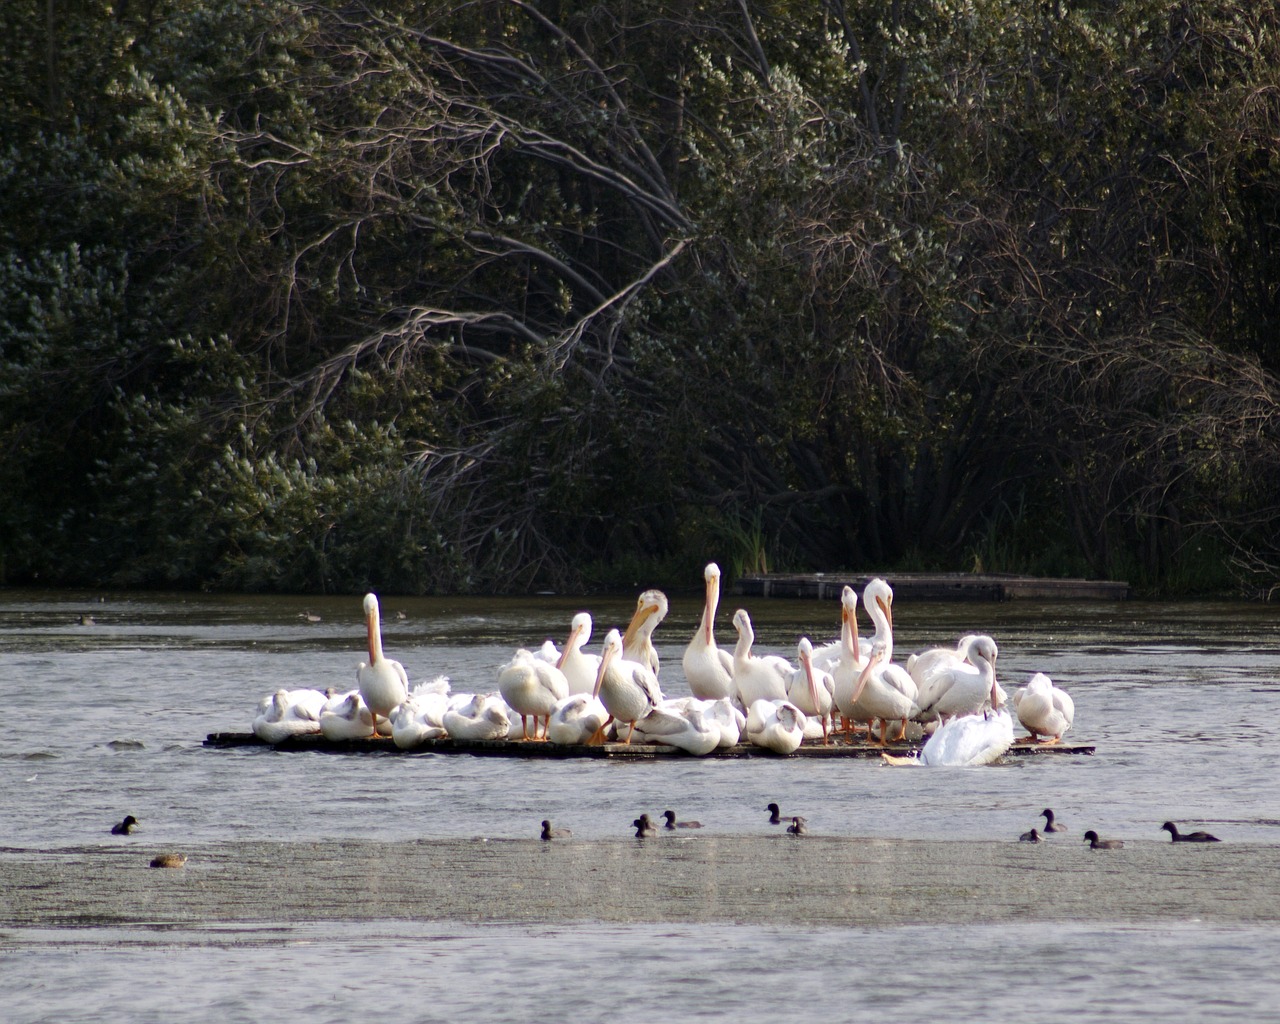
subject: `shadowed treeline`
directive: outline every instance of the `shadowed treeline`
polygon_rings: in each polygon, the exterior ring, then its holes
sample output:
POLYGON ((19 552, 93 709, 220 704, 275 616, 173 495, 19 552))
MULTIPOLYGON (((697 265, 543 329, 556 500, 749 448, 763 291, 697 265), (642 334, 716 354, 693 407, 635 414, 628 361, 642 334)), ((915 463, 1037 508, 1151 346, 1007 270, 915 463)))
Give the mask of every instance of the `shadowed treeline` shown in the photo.
POLYGON ((244 0, 104 4, 13 0, 0 11, 0 582, 390 592, 563 590, 695 578, 708 557, 744 569, 945 568, 1124 577, 1146 592, 1270 591, 1280 561, 1276 309, 1280 299, 1280 17, 1271 6, 1131 0, 1095 4, 812 0, 778 3, 254 3, 244 0))

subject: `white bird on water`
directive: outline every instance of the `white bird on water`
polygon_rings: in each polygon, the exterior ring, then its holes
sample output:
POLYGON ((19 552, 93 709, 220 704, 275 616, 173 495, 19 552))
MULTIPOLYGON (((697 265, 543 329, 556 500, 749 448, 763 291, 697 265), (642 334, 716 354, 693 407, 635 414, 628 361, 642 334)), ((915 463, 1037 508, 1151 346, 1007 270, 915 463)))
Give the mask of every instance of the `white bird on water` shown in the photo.
POLYGON ((1013 720, 1006 710, 960 716, 952 719, 938 728, 925 744, 918 757, 900 757, 882 754, 885 761, 896 766, 961 767, 985 765, 995 762, 1013 745, 1013 720))
POLYGON ((704 570, 705 596, 701 622, 683 654, 682 665, 692 695, 704 699, 715 700, 732 695, 733 655, 718 647, 714 635, 714 621, 719 601, 721 572, 717 564, 713 562, 707 564, 704 570))
POLYGON ((366 624, 369 659, 369 663, 361 662, 357 670, 357 678, 360 695, 368 708, 376 716, 389 717, 392 710, 407 697, 409 685, 407 674, 402 663, 384 657, 380 627, 380 616, 378 598, 372 593, 367 593, 363 600, 363 611, 366 624))
POLYGON ((563 672, 568 682, 570 694, 592 694, 601 656, 585 652, 581 649, 592 639, 593 621, 589 612, 583 611, 574 615, 571 620, 570 631, 556 666, 563 672))
POLYGON ((737 609, 732 620, 739 635, 733 657, 733 672, 734 686, 743 707, 749 709, 756 700, 787 700, 787 681, 795 670, 786 659, 776 655, 756 656, 752 652, 755 636, 750 617, 745 609, 737 609))

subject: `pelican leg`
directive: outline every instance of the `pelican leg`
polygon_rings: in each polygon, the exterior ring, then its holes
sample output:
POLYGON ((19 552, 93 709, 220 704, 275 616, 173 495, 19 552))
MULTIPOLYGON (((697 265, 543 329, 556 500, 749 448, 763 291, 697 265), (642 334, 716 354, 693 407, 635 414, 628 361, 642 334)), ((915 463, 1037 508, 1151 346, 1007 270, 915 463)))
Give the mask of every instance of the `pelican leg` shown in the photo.
POLYGON ((907 721, 905 718, 900 721, 900 727, 897 734, 894 738, 895 743, 896 742, 905 740, 905 734, 907 725, 907 721))
POLYGON ((888 726, 888 720, 882 718, 880 721, 880 731, 879 746, 885 746, 887 742, 888 726))
POLYGON ((1040 745, 1051 745, 1060 742, 1061 737, 1057 736, 1053 736, 1043 740, 1039 740, 1040 745))
POLYGON ((633 721, 629 723, 629 730, 625 741, 625 745, 630 745, 634 731, 635 722, 633 721))

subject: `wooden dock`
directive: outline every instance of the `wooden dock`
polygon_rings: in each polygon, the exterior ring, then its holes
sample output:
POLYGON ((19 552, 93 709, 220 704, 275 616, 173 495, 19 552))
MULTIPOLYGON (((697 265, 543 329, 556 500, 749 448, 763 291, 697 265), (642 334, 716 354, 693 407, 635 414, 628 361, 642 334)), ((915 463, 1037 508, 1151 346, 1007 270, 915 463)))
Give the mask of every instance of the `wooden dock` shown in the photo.
MULTIPOLYGON (((924 601, 1099 600, 1123 601, 1130 595, 1128 582, 1035 577, 994 573, 880 573, 892 586, 897 598, 924 601)), ((848 585, 860 592, 877 574, 833 573, 793 574, 742 575, 734 584, 735 593, 748 597, 780 597, 839 600, 843 586, 848 585)))
MULTIPOLYGON (((210 733, 202 745, 215 748, 266 748, 286 752, 307 751, 343 754, 415 755, 425 754, 464 755, 556 760, 578 758, 620 760, 654 760, 695 757, 682 750, 665 745, 609 743, 596 745, 559 745, 544 742, 430 740, 410 749, 400 749, 389 739, 329 740, 320 735, 295 737, 273 746, 251 733, 210 733)), ((897 756, 908 756, 919 751, 921 743, 890 743, 883 747, 873 743, 833 738, 829 746, 806 743, 789 755, 781 755, 751 744, 741 744, 703 756, 714 759, 757 758, 879 758, 882 752, 897 756)), ((1016 742, 1004 756, 1093 755, 1095 745, 1074 743, 1042 744, 1016 742)))

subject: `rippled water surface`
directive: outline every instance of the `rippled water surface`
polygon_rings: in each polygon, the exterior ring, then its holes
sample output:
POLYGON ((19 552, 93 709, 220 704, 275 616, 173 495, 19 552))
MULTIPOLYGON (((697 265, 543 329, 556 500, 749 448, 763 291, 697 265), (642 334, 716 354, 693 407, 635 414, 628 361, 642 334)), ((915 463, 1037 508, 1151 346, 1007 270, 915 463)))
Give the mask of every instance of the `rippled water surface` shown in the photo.
MULTIPOLYGON (((248 730, 258 698, 282 686, 351 686, 364 643, 358 598, 261 598, 0 591, 0 670, 9 721, 0 748, 0 819, 9 856, 113 842, 106 829, 128 812, 140 819, 147 842, 160 846, 232 839, 532 837, 544 816, 588 839, 623 835, 635 813, 668 808, 726 835, 760 831, 765 803, 778 799, 825 835, 940 839, 1013 839, 1048 805, 1073 826, 1136 842, 1164 840, 1162 820, 1209 828, 1230 842, 1279 843, 1280 611, 1264 604, 894 604, 897 656, 974 631, 990 632, 1001 645, 997 673, 1010 691, 1040 669, 1072 693, 1077 711, 1072 739, 1097 745, 1096 755, 1022 758, 982 769, 898 770, 865 760, 675 760, 668 763, 548 762, 435 755, 353 756, 203 748, 207 733, 248 730)), ((724 926, 612 927, 289 925, 280 928, 181 933, 28 930, 0 935, 0 985, 22 979, 15 1020, 249 1020, 296 1010, 318 1019, 346 1019, 375 1005, 395 1019, 438 1019, 466 1012, 488 1020, 651 1018, 664 998, 679 998, 683 1015, 761 1020, 871 1012, 994 1020, 1023 1020, 1034 1005, 1052 1017, 1080 1011, 1104 1020, 1177 1016, 1264 1019, 1258 1008, 1278 997, 1270 966, 1280 959, 1280 932, 1272 928, 1040 926, 807 931, 724 926), (1036 985, 1020 968, 1029 960, 1056 982, 1036 985), (159 979, 139 991, 137 976, 159 979), (579 969, 597 979, 584 989, 579 969)), ((490 689, 513 648, 563 638, 573 611, 590 607, 600 636, 628 619, 635 599, 575 601, 549 597, 521 601, 384 599, 384 644, 415 681, 446 673, 457 690, 490 689)), ((839 628, 837 603, 752 599, 758 649, 792 653, 799 634, 830 640, 839 628)), ((687 693, 679 658, 700 613, 697 593, 678 595, 656 636, 666 692, 687 693)), ((725 596, 717 637, 728 646, 734 597, 725 596)))

